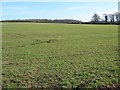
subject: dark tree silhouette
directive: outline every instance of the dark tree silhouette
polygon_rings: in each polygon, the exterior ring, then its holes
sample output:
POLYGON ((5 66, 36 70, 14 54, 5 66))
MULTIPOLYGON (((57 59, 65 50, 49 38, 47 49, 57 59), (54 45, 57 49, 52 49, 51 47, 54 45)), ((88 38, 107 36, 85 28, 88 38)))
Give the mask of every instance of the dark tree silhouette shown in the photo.
POLYGON ((108 15, 106 14, 104 14, 105 20, 105 22, 108 22, 108 15))

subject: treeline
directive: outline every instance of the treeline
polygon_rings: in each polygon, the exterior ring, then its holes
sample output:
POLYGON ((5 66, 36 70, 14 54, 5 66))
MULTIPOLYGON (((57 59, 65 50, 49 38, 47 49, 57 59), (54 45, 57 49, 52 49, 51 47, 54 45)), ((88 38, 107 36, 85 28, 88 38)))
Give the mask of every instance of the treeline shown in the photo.
POLYGON ((0 22, 30 22, 43 23, 61 23, 74 24, 80 24, 82 22, 78 20, 68 19, 57 19, 53 20, 49 19, 26 19, 22 20, 4 20, 0 22))
POLYGON ((104 25, 102 24, 106 25, 108 24, 115 25, 120 25, 120 22, 115 22, 117 21, 113 22, 108 22, 100 21, 98 22, 81 22, 81 24, 99 24, 104 25))
POLYGON ((120 12, 116 12, 112 14, 103 14, 104 18, 104 19, 99 16, 99 15, 95 13, 92 17, 91 22, 94 23, 92 22, 97 22, 110 23, 120 23, 120 12))

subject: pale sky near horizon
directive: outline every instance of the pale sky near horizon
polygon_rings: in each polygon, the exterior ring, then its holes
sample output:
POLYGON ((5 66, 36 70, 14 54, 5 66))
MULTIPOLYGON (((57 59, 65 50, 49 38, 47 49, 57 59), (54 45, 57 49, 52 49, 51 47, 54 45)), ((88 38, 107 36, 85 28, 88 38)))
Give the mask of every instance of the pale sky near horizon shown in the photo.
POLYGON ((0 16, 0 20, 4 20, 19 19, 73 19, 85 21, 90 21, 93 14, 95 13, 99 14, 103 19, 103 14, 110 14, 114 13, 118 11, 118 2, 3 2, 1 6, 0 4, 0 7, 2 7, 2 19, 0 16))
POLYGON ((120 0, 0 0, 3 2, 118 2, 120 0))

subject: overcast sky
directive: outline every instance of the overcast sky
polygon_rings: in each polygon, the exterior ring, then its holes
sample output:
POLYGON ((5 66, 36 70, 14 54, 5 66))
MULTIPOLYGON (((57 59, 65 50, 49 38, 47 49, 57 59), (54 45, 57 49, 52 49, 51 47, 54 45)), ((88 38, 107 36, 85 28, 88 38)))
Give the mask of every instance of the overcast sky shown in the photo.
POLYGON ((103 19, 103 14, 110 14, 114 13, 118 11, 118 0, 115 3, 115 0, 113 0, 109 2, 104 2, 106 0, 99 0, 103 2, 88 2, 87 1, 85 2, 53 2, 35 2, 36 0, 33 2, 10 2, 4 0, 4 1, 0 7, 2 7, 2 18, 0 18, 1 19, 5 20, 8 19, 75 19, 85 21, 90 21, 93 14, 96 13, 100 15, 103 19))

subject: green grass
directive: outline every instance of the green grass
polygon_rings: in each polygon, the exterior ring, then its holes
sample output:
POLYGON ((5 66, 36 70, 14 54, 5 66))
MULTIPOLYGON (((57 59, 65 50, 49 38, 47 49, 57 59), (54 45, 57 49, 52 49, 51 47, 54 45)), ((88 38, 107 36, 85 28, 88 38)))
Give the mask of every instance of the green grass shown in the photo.
POLYGON ((3 37, 3 45, 2 50, 3 56, 2 60, 3 66, 3 87, 9 88, 24 87, 28 88, 33 87, 42 88, 40 87, 47 88, 57 87, 70 88, 79 86, 88 87, 92 87, 90 88, 97 87, 103 85, 117 84, 118 82, 118 65, 117 67, 118 59, 118 54, 117 56, 118 48, 118 33, 117 26, 113 25, 83 25, 61 24, 48 24, 26 23, 3 23, 3 31, 2 29, 3 37))

